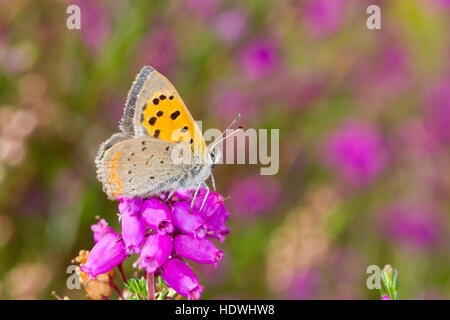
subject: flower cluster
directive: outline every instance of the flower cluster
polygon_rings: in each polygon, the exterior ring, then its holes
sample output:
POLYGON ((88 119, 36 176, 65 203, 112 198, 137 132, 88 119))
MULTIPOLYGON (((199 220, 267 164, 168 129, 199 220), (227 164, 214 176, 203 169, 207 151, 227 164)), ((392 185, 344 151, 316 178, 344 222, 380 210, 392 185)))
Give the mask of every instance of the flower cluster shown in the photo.
POLYGON ((370 184, 382 171, 386 166, 389 160, 389 151, 381 134, 376 128, 366 123, 354 121, 350 121, 343 124, 330 135, 324 145, 324 162, 344 180, 355 186, 362 186, 370 184))
POLYGON ((185 258, 203 264, 216 264, 223 259, 223 252, 217 248, 211 239, 212 237, 223 243, 229 231, 226 224, 229 215, 223 203, 224 199, 220 194, 213 192, 207 193, 207 189, 200 189, 191 209, 190 191, 176 192, 170 200, 164 200, 165 196, 156 197, 145 200, 141 198, 121 198, 119 205, 120 218, 122 227, 122 233, 118 234, 102 219, 91 228, 94 233, 95 246, 90 252, 86 263, 81 266, 81 270, 93 278, 109 271, 120 264, 132 254, 139 254, 138 265, 149 274, 161 275, 166 284, 180 294, 190 299, 199 299, 204 288, 199 284, 199 280, 183 259, 185 258))

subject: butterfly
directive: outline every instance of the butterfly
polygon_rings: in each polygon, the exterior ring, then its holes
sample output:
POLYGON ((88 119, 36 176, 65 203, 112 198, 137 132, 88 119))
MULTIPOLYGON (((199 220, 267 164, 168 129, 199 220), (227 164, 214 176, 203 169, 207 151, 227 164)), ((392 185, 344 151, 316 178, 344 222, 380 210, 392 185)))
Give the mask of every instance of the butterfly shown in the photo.
MULTIPOLYGON (((218 143, 214 142, 208 149, 203 135, 175 88, 169 80, 150 66, 144 66, 137 76, 128 94, 123 114, 119 124, 120 132, 114 134, 100 146, 96 159, 97 173, 98 180, 102 183, 104 191, 110 199, 117 199, 121 197, 140 197, 144 198, 157 195, 166 192, 170 192, 169 199, 176 190, 196 189, 195 196, 201 186, 205 186, 210 191, 205 181, 211 176, 213 184, 212 169, 220 160, 221 156, 220 151, 214 151, 218 143)), ((237 121, 238 116, 233 123, 229 128, 237 121)))

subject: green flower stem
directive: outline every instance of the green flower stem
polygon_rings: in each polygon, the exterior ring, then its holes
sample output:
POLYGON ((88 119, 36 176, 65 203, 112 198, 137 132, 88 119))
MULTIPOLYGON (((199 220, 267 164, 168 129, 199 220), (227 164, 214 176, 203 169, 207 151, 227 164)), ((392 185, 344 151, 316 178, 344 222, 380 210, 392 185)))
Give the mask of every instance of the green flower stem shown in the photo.
POLYGON ((154 300, 155 298, 155 289, 154 274, 152 273, 147 273, 147 284, 148 300, 154 300))

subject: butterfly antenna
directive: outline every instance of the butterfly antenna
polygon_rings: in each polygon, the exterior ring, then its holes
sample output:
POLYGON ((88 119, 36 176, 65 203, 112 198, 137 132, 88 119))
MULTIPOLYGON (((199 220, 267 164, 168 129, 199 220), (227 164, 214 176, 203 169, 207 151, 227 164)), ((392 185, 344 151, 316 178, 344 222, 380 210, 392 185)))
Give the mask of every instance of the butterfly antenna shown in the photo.
POLYGON ((211 151, 220 143, 231 136, 236 133, 241 129, 243 129, 244 128, 240 127, 224 137, 223 136, 226 132, 228 130, 234 126, 240 118, 241 115, 239 113, 232 122, 221 134, 221 138, 217 138, 212 144, 209 150, 211 151))

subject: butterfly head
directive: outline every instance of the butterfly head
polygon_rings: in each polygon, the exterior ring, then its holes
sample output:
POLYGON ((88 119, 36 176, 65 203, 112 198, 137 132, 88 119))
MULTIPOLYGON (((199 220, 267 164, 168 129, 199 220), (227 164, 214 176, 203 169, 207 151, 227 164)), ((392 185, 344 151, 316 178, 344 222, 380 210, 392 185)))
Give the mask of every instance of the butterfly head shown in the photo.
POLYGON ((220 162, 222 155, 221 151, 219 149, 213 150, 215 149, 211 150, 210 150, 208 154, 209 160, 211 164, 211 168, 213 168, 220 162))

